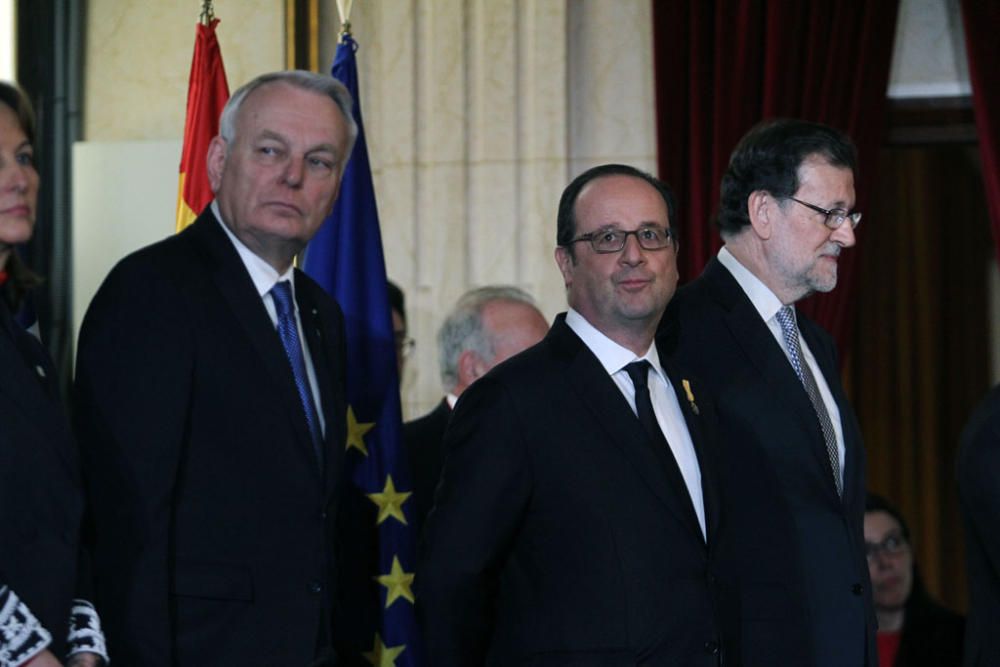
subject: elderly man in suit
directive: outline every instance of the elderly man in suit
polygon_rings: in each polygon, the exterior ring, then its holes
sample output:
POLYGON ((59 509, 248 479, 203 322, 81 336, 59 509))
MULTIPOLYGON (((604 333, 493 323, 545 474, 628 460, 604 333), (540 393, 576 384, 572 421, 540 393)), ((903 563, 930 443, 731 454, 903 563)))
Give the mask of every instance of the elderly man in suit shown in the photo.
POLYGON ((110 651, 122 665, 332 665, 337 597, 335 555, 340 546, 335 526, 345 428, 342 312, 317 284, 293 267, 293 258, 313 236, 332 207, 357 131, 348 90, 329 77, 303 72, 279 72, 258 77, 235 92, 221 114, 220 135, 211 141, 207 159, 214 202, 182 233, 132 254, 114 268, 91 303, 81 331, 76 383, 79 430, 95 520, 98 605, 104 614, 110 651))
POLYGON ((855 244, 854 228, 862 215, 854 211, 855 148, 844 135, 826 126, 794 120, 780 120, 757 125, 737 145, 722 181, 718 224, 725 245, 699 278, 681 289, 669 306, 658 340, 671 359, 684 362, 714 396, 719 419, 719 451, 722 504, 729 529, 719 551, 720 581, 739 591, 740 626, 726 637, 738 640, 729 653, 745 667, 812 667, 875 666, 875 625, 864 545, 865 459, 859 427, 841 386, 833 341, 820 327, 796 311, 794 303, 813 292, 828 292, 836 286, 839 253, 855 244))
POLYGON ((698 386, 663 362, 652 339, 677 280, 673 197, 664 184, 645 173, 624 165, 604 165, 584 172, 567 187, 560 202, 555 257, 566 286, 570 311, 559 316, 543 341, 480 377, 459 399, 445 438, 446 460, 427 526, 418 573, 418 610, 434 666, 513 665, 560 666, 719 665, 721 654, 712 565, 718 521, 713 456, 702 422, 711 406, 699 400, 698 386))
POLYGON ((443 439, 450 415, 459 397, 476 380, 498 364, 540 341, 549 327, 531 296, 517 287, 498 285, 475 288, 462 295, 444 321, 437 335, 440 373, 446 395, 433 411, 404 425, 404 440, 410 467, 417 521, 421 527, 431 507, 443 460, 443 439))
POLYGON ((966 556, 970 604, 965 636, 963 666, 968 667, 983 667, 1000 664, 1000 589, 1000 484, 1000 385, 991 390, 972 414, 962 433, 957 466, 958 485, 966 539, 966 556))

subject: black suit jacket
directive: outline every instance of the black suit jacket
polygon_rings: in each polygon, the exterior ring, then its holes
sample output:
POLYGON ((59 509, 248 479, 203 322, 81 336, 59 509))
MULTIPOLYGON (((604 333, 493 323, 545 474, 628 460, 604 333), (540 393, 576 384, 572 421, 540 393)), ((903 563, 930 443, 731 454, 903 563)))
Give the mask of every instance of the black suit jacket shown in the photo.
POLYGON ((127 665, 307 665, 312 661, 335 605, 335 523, 345 428, 343 322, 339 308, 312 280, 297 270, 295 291, 305 336, 316 371, 325 426, 323 465, 317 460, 290 366, 277 333, 243 263, 209 208, 182 233, 128 256, 112 270, 90 305, 81 330, 76 383, 80 442, 95 513, 97 597, 114 661, 127 665))
POLYGON ((444 436, 452 410, 446 399, 442 399, 435 409, 419 418, 404 424, 403 431, 403 440, 410 468, 413 493, 412 499, 417 525, 422 530, 427 515, 433 505, 433 497, 440 475, 444 457, 444 436))
POLYGON ((694 414, 675 374, 670 373, 699 456, 707 510, 708 546, 701 535, 688 494, 670 452, 653 446, 624 397, 599 362, 560 316, 544 341, 496 367, 462 394, 448 426, 444 470, 425 532, 417 579, 418 612, 434 667, 482 665, 615 666, 717 665, 720 656, 712 562, 714 536, 719 529, 713 453, 700 416, 694 414))
POLYGON ((737 627, 725 635, 736 640, 730 651, 745 667, 875 665, 875 622, 863 542, 863 517, 865 494, 865 460, 859 427, 841 386, 832 339, 814 323, 800 315, 798 325, 839 407, 845 442, 844 497, 838 497, 818 420, 803 387, 777 341, 730 272, 713 257, 700 277, 680 290, 668 307, 659 336, 660 347, 674 363, 682 363, 705 384, 715 400, 719 423, 720 485, 728 529, 720 538, 719 561, 726 583, 739 590, 740 614, 737 627))
POLYGON ((984 667, 1000 664, 1000 549, 1000 385, 991 391, 976 409, 962 433, 957 466, 959 492, 966 537, 966 556, 969 590, 969 611, 966 625, 964 663, 967 667, 984 667))
POLYGON ((80 522, 83 509, 83 493, 77 451, 59 399, 55 370, 40 343, 12 320, 6 305, 0 295, 0 585, 6 584, 30 609, 52 636, 51 651, 58 656, 65 656, 67 632, 73 598, 76 591, 80 522))

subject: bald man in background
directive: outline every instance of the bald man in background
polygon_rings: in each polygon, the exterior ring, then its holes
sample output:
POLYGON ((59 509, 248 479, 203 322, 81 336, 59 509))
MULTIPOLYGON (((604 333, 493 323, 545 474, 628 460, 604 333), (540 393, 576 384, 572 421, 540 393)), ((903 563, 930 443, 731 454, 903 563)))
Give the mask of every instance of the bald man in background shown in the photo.
POLYGON ((438 333, 439 366, 445 396, 433 411, 404 425, 404 441, 411 470, 417 525, 421 526, 433 503, 433 497, 444 459, 443 438, 451 412, 459 396, 477 379, 496 365, 542 340, 548 329, 548 324, 531 296, 521 289, 511 286, 486 286, 471 290, 462 295, 446 318, 438 333))

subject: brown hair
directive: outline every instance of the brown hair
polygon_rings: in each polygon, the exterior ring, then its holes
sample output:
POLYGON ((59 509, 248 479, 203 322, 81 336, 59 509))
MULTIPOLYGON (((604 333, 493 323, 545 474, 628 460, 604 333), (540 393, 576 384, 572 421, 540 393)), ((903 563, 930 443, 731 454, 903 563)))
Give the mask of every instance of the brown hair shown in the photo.
MULTIPOLYGON (((4 299, 13 313, 18 309, 29 291, 41 283, 41 278, 30 270, 19 257, 16 249, 12 249, 5 267, 8 274, 8 280, 0 289, 0 298, 4 299)), ((33 144, 35 139, 35 116, 30 102, 26 94, 16 85, 0 81, 0 102, 14 111, 21 129, 27 137, 29 142, 33 144)))

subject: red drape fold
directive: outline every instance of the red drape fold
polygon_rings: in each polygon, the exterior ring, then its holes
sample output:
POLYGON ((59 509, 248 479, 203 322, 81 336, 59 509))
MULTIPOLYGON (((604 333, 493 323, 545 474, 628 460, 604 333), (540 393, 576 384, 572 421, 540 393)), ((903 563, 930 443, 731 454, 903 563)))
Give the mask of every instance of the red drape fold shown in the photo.
POLYGON ((981 0, 963 0, 961 4, 970 77, 973 91, 973 104, 979 143, 985 191, 997 254, 1000 258, 1000 75, 997 68, 1000 63, 1000 42, 997 38, 997 30, 1000 26, 1000 2, 985 2, 981 0))
MULTIPOLYGON (((805 3, 756 0, 653 0, 656 96, 658 120, 658 163, 660 176, 676 190, 680 206, 680 274, 683 281, 696 277, 722 242, 711 222, 717 208, 719 183, 731 152, 742 135, 760 120, 777 117, 795 117, 826 123, 847 132, 859 147, 858 210, 864 211, 873 185, 879 150, 886 132, 887 90, 898 1, 866 3, 805 3)), ((848 340, 857 250, 841 255, 839 287, 831 293, 810 298, 801 307, 832 333, 843 351, 848 340)), ((858 229, 863 239, 864 224, 858 229)))

